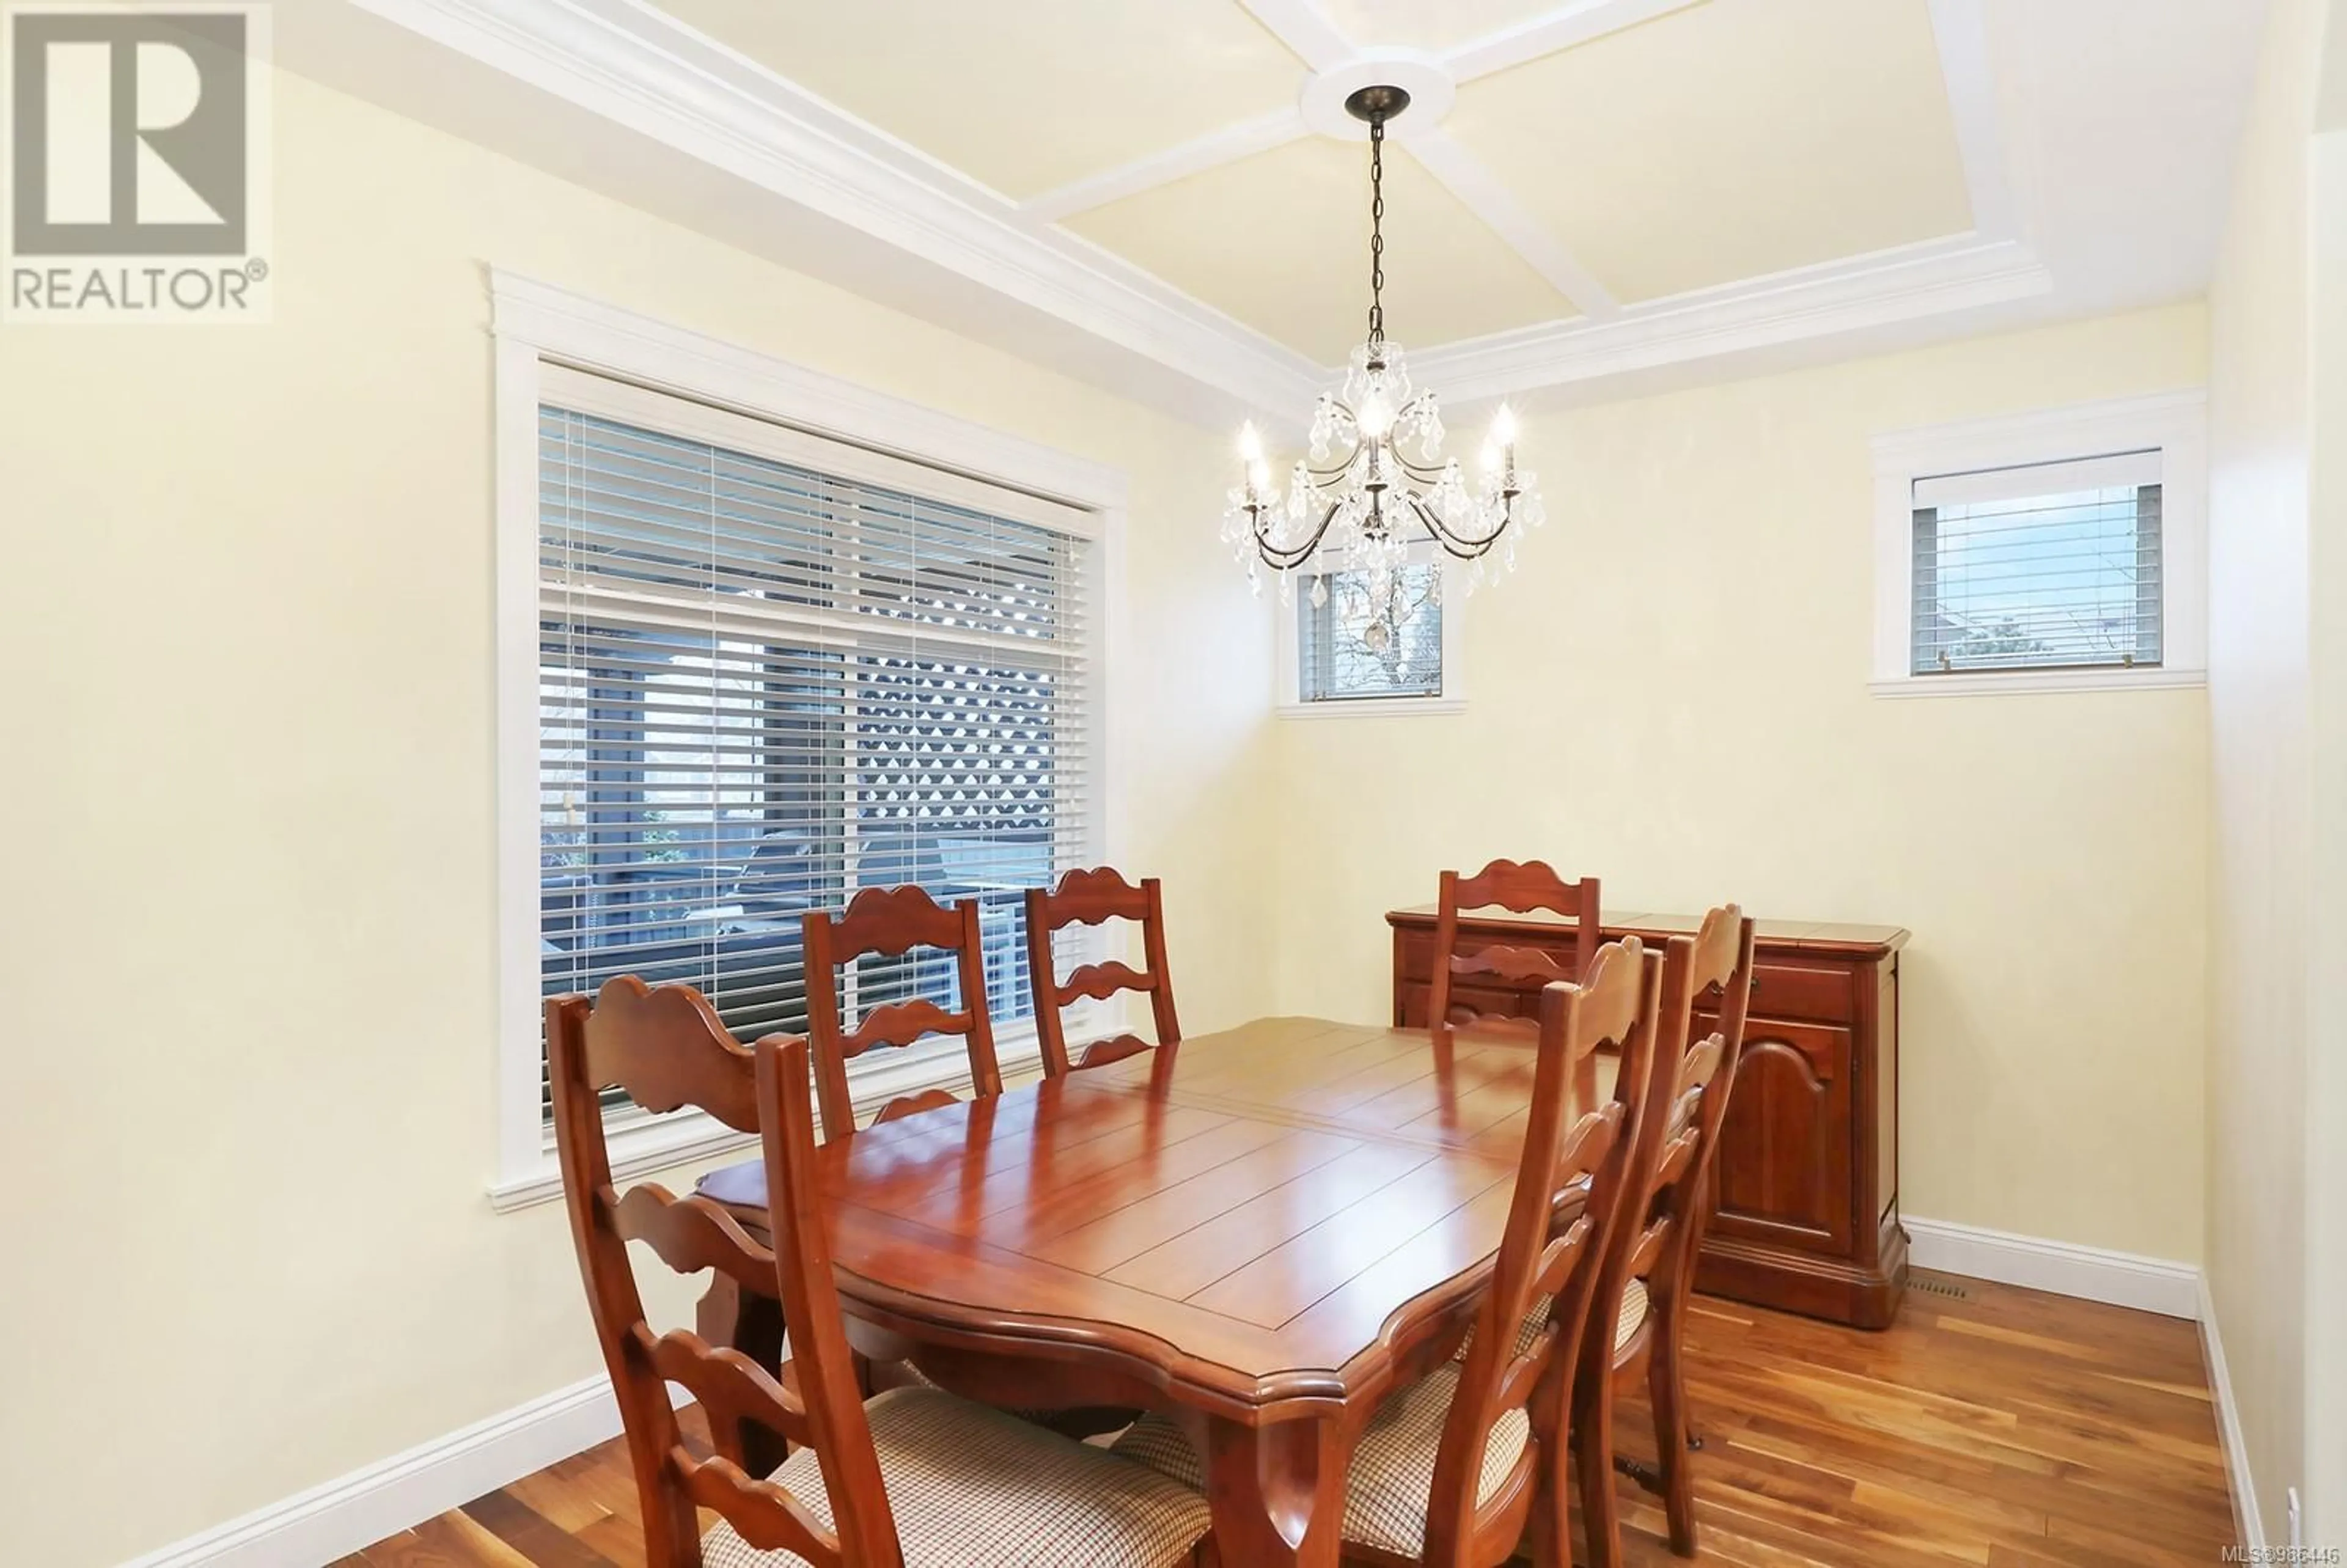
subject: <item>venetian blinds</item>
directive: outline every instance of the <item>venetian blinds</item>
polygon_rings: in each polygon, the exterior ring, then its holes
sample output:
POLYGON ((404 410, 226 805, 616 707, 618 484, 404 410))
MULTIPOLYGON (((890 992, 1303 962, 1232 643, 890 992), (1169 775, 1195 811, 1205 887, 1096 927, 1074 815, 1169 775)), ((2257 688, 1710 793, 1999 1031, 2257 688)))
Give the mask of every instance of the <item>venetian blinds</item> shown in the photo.
MULTIPOLYGON (((590 991, 620 972, 701 988, 738 1039, 806 1027, 800 917, 839 907, 862 886, 920 883, 940 900, 979 899, 989 1007, 997 1021, 1027 1012, 1020 892, 1087 858, 1092 721, 1089 513, 728 413, 548 366, 539 411, 540 908, 542 979, 545 992, 590 991)), ((951 965, 916 956, 865 961, 846 977, 850 1013, 920 994, 958 1007, 951 965)))
POLYGON ((2158 666, 2163 657, 2162 454, 2149 451, 1918 479, 1913 487, 1911 673, 1917 675, 1991 670, 2158 666))

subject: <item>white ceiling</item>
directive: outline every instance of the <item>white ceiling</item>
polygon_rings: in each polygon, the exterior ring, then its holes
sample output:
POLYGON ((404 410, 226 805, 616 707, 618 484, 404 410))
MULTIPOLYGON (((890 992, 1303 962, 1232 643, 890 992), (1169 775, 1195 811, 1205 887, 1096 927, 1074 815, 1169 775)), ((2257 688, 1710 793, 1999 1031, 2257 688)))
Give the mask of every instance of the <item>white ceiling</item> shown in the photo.
POLYGON ((1293 413, 1359 333, 1366 302, 1367 165, 1358 128, 1336 107, 1349 86, 1391 77, 1417 94, 1388 154, 1388 327, 1451 400, 1633 388, 2194 295, 2206 289, 2254 66, 2264 0, 340 0, 280 10, 280 58, 292 67, 887 302, 1192 416, 1293 413))

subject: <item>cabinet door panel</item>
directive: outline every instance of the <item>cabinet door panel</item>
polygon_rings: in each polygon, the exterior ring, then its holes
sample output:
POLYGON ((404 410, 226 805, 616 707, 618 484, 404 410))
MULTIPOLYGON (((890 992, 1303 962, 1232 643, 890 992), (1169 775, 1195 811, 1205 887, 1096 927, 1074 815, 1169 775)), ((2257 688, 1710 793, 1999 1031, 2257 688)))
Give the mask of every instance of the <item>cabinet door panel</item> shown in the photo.
MULTIPOLYGON (((1847 1251, 1852 1235, 1851 1037, 1850 1030, 1757 1017, 1749 1020, 1712 1178, 1713 1227, 1717 1233, 1836 1254, 1847 1251)), ((1697 1017, 1698 1032, 1712 1026, 1708 1017, 1697 1017)))

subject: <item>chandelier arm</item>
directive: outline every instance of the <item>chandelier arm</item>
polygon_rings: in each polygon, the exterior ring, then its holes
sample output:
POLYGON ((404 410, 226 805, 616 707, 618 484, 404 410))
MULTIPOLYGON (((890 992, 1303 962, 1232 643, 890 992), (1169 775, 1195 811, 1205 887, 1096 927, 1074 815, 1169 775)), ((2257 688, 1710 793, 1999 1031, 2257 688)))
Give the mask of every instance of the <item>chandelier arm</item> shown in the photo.
POLYGON ((1253 530, 1259 558, 1276 570, 1286 571, 1301 565, 1316 552, 1333 521, 1339 504, 1332 502, 1325 511, 1319 523, 1308 538, 1297 546, 1285 547, 1275 544, 1265 528, 1258 512, 1253 530))
POLYGON ((1408 497, 1411 508, 1429 538, 1452 559, 1463 560, 1475 559, 1489 552, 1497 538, 1496 534, 1475 548, 1462 548, 1462 541, 1436 518, 1414 494, 1408 497))
POLYGON ((1512 523, 1512 501, 1515 492, 1503 493, 1501 518, 1488 533, 1479 536, 1456 532, 1444 526, 1429 521, 1429 525, 1440 544, 1456 559, 1473 559, 1488 553, 1506 533, 1512 523))

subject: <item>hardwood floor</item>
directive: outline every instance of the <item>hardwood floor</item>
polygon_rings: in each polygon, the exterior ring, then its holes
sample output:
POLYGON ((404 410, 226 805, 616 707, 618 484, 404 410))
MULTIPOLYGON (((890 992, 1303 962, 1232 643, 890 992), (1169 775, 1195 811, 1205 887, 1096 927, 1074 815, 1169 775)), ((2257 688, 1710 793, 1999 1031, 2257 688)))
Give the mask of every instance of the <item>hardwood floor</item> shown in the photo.
MULTIPOLYGON (((1701 1561, 1735 1568, 2206 1568, 2232 1540, 2230 1503, 2194 1324, 1981 1282, 1918 1274, 1896 1327, 1871 1334, 1699 1297, 1688 1329, 1692 1401, 1706 1446, 1697 1461, 1701 1561)), ((550 1468, 335 1563, 333 1568, 639 1568, 644 1560, 631 1477, 617 1441, 550 1468)), ((1657 1502, 1623 1476, 1628 1562, 1642 1568, 1673 1563, 1657 1502)), ((1625 1411, 1620 1450, 1651 1456, 1652 1433, 1642 1406, 1625 1411)))

